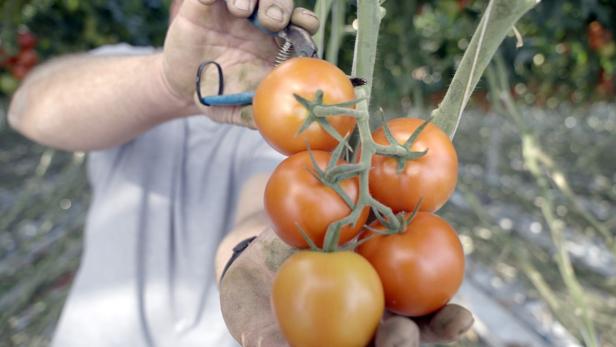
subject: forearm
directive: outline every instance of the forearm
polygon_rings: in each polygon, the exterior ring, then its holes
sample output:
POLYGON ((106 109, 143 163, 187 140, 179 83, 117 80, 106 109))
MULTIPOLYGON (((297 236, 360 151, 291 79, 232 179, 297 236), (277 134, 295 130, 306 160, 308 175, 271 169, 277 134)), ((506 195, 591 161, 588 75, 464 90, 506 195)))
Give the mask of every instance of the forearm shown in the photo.
POLYGON ((264 191, 269 175, 264 174, 254 176, 245 183, 238 200, 234 222, 233 230, 229 232, 219 245, 216 256, 216 274, 217 282, 219 281, 225 266, 233 254, 233 249, 238 243, 251 237, 259 235, 262 232, 269 226, 268 218, 263 207, 263 197, 264 191))
POLYGON ((30 75, 16 93, 9 108, 9 122, 16 129, 33 140, 50 146, 68 150, 91 150, 104 148, 124 143, 148 129, 160 123, 195 111, 192 100, 186 101, 174 96, 167 87, 160 68, 161 54, 134 56, 102 56, 78 55, 57 59, 41 66, 30 75))

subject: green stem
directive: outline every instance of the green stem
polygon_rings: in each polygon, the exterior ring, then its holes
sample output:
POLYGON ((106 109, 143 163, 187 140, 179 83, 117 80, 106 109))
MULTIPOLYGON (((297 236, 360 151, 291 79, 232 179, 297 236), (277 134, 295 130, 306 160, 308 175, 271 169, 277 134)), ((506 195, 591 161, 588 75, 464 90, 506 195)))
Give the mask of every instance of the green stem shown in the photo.
MULTIPOLYGON (((388 227, 395 231, 399 231, 401 227, 401 223, 390 208, 374 199, 371 195, 369 189, 369 173, 373 156, 377 153, 377 146, 382 146, 375 143, 372 137, 369 121, 368 103, 365 97, 357 106, 357 127, 361 145, 361 155, 358 163, 352 164, 345 166, 339 166, 329 171, 331 171, 341 168, 346 169, 350 167, 358 170, 359 188, 359 194, 355 206, 350 214, 344 218, 331 224, 326 233, 323 250, 327 252, 335 251, 338 248, 340 229, 346 225, 355 224, 363 211, 368 205, 382 212, 388 222, 388 227)), ((363 88, 359 88, 357 92, 363 97, 366 92, 363 88)), ((326 114, 328 110, 328 106, 324 106, 320 110, 326 114)), ((331 176, 331 172, 326 172, 324 176, 331 176)))
POLYGON ((321 106, 314 106, 314 112, 317 117, 324 118, 334 115, 344 115, 353 117, 358 118, 362 116, 360 112, 346 107, 330 106, 325 105, 321 106))
MULTIPOLYGON (((317 0, 314 8, 314 12, 320 20, 321 24, 318 31, 313 37, 317 47, 319 55, 319 58, 323 56, 324 41, 325 35, 325 27, 324 23, 326 22, 334 0, 317 0)), ((343 0, 336 0, 341 1, 343 0)))
POLYGON ((452 139, 455 134, 460 119, 473 91, 500 44, 511 30, 515 23, 527 12, 536 6, 540 0, 490 0, 485 12, 475 32, 441 104, 432 113, 434 123, 443 129, 452 139))
POLYGON ((346 11, 346 0, 338 0, 333 3, 332 10, 332 14, 330 32, 326 54, 326 60, 336 65, 338 64, 338 57, 343 38, 345 34, 344 29, 345 24, 344 22, 346 11))
POLYGON ((365 86, 366 96, 368 100, 368 107, 373 83, 374 66, 375 64, 378 38, 381 19, 379 1, 375 0, 357 0, 358 12, 358 27, 354 55, 352 73, 353 76, 364 78, 367 82, 365 86))

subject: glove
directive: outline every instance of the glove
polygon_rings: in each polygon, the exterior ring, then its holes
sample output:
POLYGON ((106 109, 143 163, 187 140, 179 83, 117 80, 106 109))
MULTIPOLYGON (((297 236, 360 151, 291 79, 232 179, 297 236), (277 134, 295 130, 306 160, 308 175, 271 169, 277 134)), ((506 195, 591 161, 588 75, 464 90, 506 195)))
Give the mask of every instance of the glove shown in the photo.
MULTIPOLYGON (((227 268, 220 282, 220 294, 222 313, 231 335, 245 347, 277 347, 288 346, 278 327, 276 319, 271 307, 271 290, 274 277, 278 268, 295 250, 280 240, 271 229, 267 229, 251 242, 227 268)), ((460 305, 450 304, 428 316, 412 319, 388 313, 385 314, 374 340, 374 347, 404 346, 419 346, 419 342, 432 343, 457 341, 472 325, 474 320, 471 313, 460 305)))
MULTIPOLYGON (((254 127, 250 107, 207 107, 200 104, 196 97, 195 89, 195 76, 198 66, 205 61, 217 61, 223 69, 225 78, 225 93, 230 94, 254 90, 259 82, 273 68, 273 61, 278 51, 278 46, 272 37, 260 31, 246 19, 255 11, 258 0, 184 0, 178 8, 169 28, 165 41, 161 70, 163 81, 170 94, 179 99, 185 107, 185 115, 203 113, 214 121, 254 127)), ((259 0, 257 16, 264 28, 276 32, 286 27, 290 22, 303 28, 312 34, 318 29, 319 21, 312 12, 301 8, 294 8, 293 0, 259 0)), ((207 69, 202 78, 203 95, 217 94, 218 89, 218 80, 215 68, 207 69)))

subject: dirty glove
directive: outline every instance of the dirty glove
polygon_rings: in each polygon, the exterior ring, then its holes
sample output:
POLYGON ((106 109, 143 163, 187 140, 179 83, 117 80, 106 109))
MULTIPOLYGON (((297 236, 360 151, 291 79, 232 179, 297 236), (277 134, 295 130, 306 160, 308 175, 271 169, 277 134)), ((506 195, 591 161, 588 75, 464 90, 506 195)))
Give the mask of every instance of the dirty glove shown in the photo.
MULTIPOLYGON (((245 347, 269 347, 288 346, 278 327, 274 313, 271 308, 271 290, 274 277, 279 266, 295 251, 280 240, 271 229, 267 229, 249 244, 243 243, 236 250, 244 249, 228 267, 220 283, 222 313, 231 335, 245 347)), ((411 319, 389 313, 385 314, 374 340, 375 347, 410 347, 419 346, 420 341, 426 343, 451 342, 460 338, 471 326, 473 322, 472 314, 460 305, 449 304, 437 312, 425 317, 411 319)))

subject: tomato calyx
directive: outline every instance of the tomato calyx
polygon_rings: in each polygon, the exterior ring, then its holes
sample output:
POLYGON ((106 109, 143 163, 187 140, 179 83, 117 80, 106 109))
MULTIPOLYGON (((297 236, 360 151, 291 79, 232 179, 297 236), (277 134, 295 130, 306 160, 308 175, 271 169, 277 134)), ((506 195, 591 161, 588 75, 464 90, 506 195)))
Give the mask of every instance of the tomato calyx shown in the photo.
MULTIPOLYGON (((314 99, 311 101, 297 94, 293 94, 297 102, 299 103, 307 110, 308 114, 304 122, 298 131, 298 135, 303 132, 315 122, 320 125, 325 132, 338 141, 338 143, 342 143, 344 139, 342 135, 331 125, 327 119, 330 116, 349 116, 357 118, 359 116, 357 112, 351 108, 353 106, 362 101, 362 98, 355 99, 347 102, 329 105, 324 104, 324 95, 323 91, 319 89, 315 93, 314 99), (317 112, 321 109, 321 111, 325 105, 326 112, 317 112)), ((346 147, 351 150, 350 146, 346 147)))
POLYGON ((420 208, 421 204, 421 199, 413 211, 409 212, 403 211, 396 214, 395 216, 398 221, 399 222, 393 225, 386 219, 381 215, 375 213, 377 220, 386 228, 383 230, 377 230, 368 226, 365 228, 374 233, 384 235, 388 235, 401 234, 406 232, 408 226, 412 221, 417 214, 420 208))
POLYGON ((401 173, 406 165, 407 161, 416 160, 426 155, 428 151, 428 149, 421 151, 413 151, 410 149, 417 140, 422 132, 432 120, 432 116, 423 122, 409 137, 402 145, 395 138, 386 122, 383 119, 383 130, 386 138, 389 143, 388 146, 377 144, 377 154, 392 157, 397 160, 397 172, 401 173))
POLYGON ((347 250, 346 246, 338 247, 341 230, 345 225, 353 225, 354 228, 359 221, 362 213, 367 206, 361 196, 356 203, 345 193, 339 183, 350 178, 367 171, 368 167, 362 164, 344 164, 338 165, 345 150, 348 146, 347 138, 343 138, 334 150, 324 170, 320 168, 310 148, 307 149, 312 165, 312 170, 310 170, 314 178, 324 185, 336 192, 343 200, 352 211, 348 216, 329 225, 323 244, 323 249, 319 249, 304 230, 298 225, 296 225, 302 236, 311 249, 315 251, 332 252, 342 250, 347 250))

